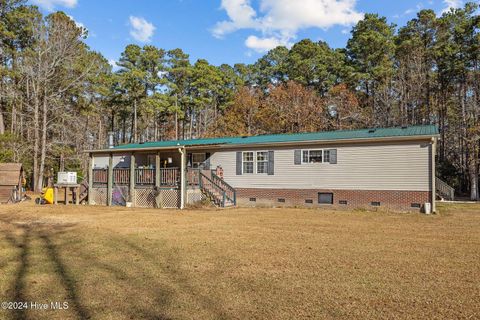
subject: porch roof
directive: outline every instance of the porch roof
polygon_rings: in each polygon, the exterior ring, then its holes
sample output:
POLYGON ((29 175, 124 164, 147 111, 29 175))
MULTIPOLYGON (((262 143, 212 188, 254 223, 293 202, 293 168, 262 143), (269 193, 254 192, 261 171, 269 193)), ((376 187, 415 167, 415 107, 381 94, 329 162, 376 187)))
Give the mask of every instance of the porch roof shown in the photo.
POLYGON ((439 133, 437 125, 420 125, 418 126, 379 128, 328 131, 309 133, 281 134, 276 134, 249 136, 245 136, 214 138, 208 138, 185 140, 160 141, 120 145, 110 149, 102 150, 92 150, 88 152, 112 152, 124 150, 137 150, 160 149, 187 147, 206 147, 210 146, 225 147, 239 145, 257 145, 293 143, 324 142, 341 142, 353 140, 383 140, 388 139, 403 138, 407 139, 436 137, 439 133))

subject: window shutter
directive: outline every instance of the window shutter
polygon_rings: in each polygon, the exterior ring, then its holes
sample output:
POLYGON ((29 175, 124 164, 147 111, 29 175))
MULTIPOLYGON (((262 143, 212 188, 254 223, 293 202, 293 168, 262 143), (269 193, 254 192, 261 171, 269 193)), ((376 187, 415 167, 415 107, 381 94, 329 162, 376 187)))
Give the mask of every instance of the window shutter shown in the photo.
POLYGON ((268 151, 268 175, 274 175, 274 151, 268 151))
POLYGON ((210 165, 211 167, 210 160, 210 153, 206 153, 206 158, 204 168, 206 170, 210 170, 210 165))
POLYGON ((331 149, 329 150, 330 152, 330 159, 329 163, 332 164, 337 164, 337 149, 331 149))
POLYGON ((301 165, 301 150, 294 150, 294 164, 297 165, 301 165))
POLYGON ((242 152, 236 152, 236 175, 242 175, 242 152))

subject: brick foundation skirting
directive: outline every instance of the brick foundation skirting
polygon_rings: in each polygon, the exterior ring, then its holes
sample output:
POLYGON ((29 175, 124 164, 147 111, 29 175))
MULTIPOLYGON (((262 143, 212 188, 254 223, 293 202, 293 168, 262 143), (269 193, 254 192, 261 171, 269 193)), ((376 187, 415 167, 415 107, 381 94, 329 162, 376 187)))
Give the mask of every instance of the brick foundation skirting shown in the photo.
POLYGON ((319 207, 355 208, 365 208, 369 209, 382 208, 404 211, 420 211, 425 203, 431 202, 431 193, 427 191, 401 191, 379 190, 340 190, 318 189, 281 189, 237 188, 237 202, 239 206, 296 206, 319 207), (319 193, 333 193, 333 205, 323 204, 319 204, 318 197, 319 193))

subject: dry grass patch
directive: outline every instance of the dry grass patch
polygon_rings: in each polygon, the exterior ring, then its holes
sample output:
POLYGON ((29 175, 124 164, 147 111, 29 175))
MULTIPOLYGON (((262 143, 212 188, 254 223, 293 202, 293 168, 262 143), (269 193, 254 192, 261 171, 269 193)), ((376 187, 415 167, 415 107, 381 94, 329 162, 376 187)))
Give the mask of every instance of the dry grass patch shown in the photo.
POLYGON ((35 206, 29 202, 18 206, 0 206, 0 301, 68 301, 70 308, 60 311, 16 311, 0 310, 0 319, 279 319, 306 318, 480 318, 480 205, 442 205, 440 215, 401 214, 362 212, 335 212, 307 209, 239 209, 227 210, 201 209, 184 211, 93 207, 35 206))

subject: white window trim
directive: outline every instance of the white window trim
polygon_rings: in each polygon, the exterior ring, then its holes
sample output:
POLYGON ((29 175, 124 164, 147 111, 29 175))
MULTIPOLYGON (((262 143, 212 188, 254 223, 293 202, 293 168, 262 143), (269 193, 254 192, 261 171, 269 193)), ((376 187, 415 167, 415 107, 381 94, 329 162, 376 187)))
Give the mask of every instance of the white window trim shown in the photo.
POLYGON ((256 155, 255 151, 242 151, 242 164, 241 162, 242 175, 247 174, 245 175, 255 174, 256 170, 256 155), (251 162, 253 163, 253 172, 244 172, 244 163, 246 162, 250 163, 251 162), (253 153, 253 161, 248 161, 244 161, 244 154, 246 153, 253 153))
MULTIPOLYGON (((321 149, 313 148, 311 149, 301 149, 301 164, 304 165, 313 165, 330 164, 330 158, 328 162, 325 161, 325 151, 331 150, 329 149, 321 149), (321 151, 322 153, 322 162, 318 162, 314 163, 315 162, 304 162, 304 151, 308 151, 308 158, 310 154, 310 151, 321 151)), ((330 157, 330 155, 328 156, 330 157)))
MULTIPOLYGON (((242 164, 241 162, 242 175, 246 174, 247 175, 255 174, 262 175, 268 175, 268 168, 269 158, 268 160, 269 155, 268 150, 259 150, 257 151, 242 151, 242 164), (267 153, 267 160, 265 161, 259 161, 267 163, 267 172, 263 173, 258 173, 257 168, 257 161, 258 163, 257 153, 262 152, 267 153), (253 173, 245 173, 244 170, 244 153, 253 153, 253 173)), ((250 162, 252 161, 248 161, 246 162, 250 162)))
POLYGON ((263 175, 267 175, 268 173, 268 172, 269 154, 267 150, 257 150, 259 151, 255 151, 255 174, 263 175), (267 163, 267 172, 261 173, 258 172, 258 165, 257 167, 258 159, 258 153, 260 153, 261 152, 266 153, 266 159, 265 161, 261 161, 259 162, 263 162, 267 163))

